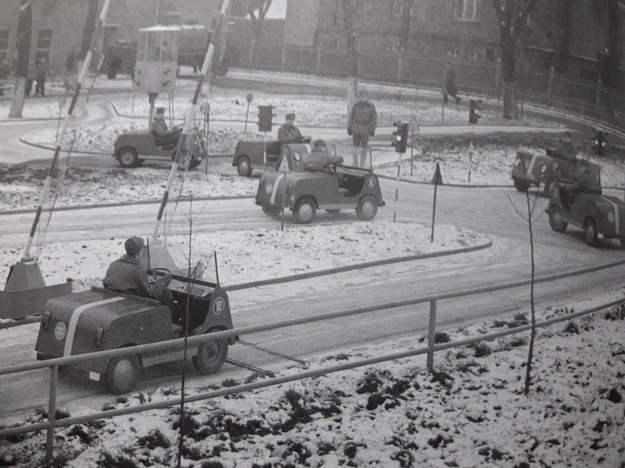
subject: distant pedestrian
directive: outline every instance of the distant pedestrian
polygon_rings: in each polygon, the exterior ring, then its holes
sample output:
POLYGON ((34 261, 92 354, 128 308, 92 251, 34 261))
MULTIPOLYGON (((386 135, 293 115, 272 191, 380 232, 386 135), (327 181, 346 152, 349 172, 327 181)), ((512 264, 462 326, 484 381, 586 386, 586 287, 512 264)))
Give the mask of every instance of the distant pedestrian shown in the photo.
POLYGON ((35 96, 40 95, 45 97, 45 85, 47 77, 49 73, 49 66, 46 59, 42 59, 36 63, 36 81, 35 96))
POLYGON ((31 60, 32 61, 29 61, 27 72, 25 86, 25 96, 30 96, 30 95, 32 88, 33 82, 35 81, 36 77, 36 67, 35 62, 31 60))
POLYGON ((455 98, 455 103, 458 105, 461 99, 457 94, 458 92, 456 82, 456 72, 452 65, 450 61, 447 61, 445 65, 445 70, 443 88, 444 104, 448 104, 448 96, 455 98))
POLYGON ((353 146, 353 166, 366 168, 368 145, 369 137, 374 136, 377 123, 377 115, 375 106, 368 98, 368 94, 366 90, 360 90, 358 100, 352 108, 348 122, 347 134, 352 136, 353 146))

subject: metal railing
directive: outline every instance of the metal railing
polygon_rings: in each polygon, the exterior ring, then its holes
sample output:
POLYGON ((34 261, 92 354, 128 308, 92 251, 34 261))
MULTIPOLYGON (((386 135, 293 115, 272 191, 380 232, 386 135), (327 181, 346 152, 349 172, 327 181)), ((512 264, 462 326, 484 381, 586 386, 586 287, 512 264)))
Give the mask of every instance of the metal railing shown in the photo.
MULTIPOLYGON (((520 280, 496 285, 462 290, 334 312, 303 318, 292 319, 256 326, 251 326, 186 338, 188 348, 204 342, 332 319, 358 315, 376 311, 429 303, 428 345, 424 347, 304 372, 290 376, 270 378, 262 381, 184 397, 186 402, 191 402, 244 392, 267 387, 392 360, 427 354, 427 369, 432 369, 436 352, 522 332, 530 329, 532 325, 526 325, 503 331, 459 341, 442 344, 435 344, 437 305, 439 301, 527 286, 532 282, 528 280, 520 280)), ((114 357, 158 351, 171 351, 184 349, 185 338, 180 338, 175 340, 58 358, 21 364, 0 368, 0 375, 15 374, 50 367, 50 376, 48 410, 48 418, 46 422, 0 429, 0 439, 21 434, 43 430, 47 430, 46 459, 51 461, 54 447, 54 434, 55 428, 154 409, 168 407, 180 404, 180 397, 137 406, 106 411, 85 415, 56 419, 56 400, 58 373, 59 366, 70 365, 97 358, 114 357)), ((588 273, 625 264, 625 259, 569 272, 554 274, 534 279, 536 284, 588 273)), ((581 316, 619 304, 625 303, 625 296, 580 311, 537 323, 537 327, 542 327, 581 316)))
MULTIPOLYGON (((575 113, 599 122, 607 128, 625 132, 625 98, 616 91, 603 85, 599 79, 595 82, 576 80, 566 75, 556 73, 553 67, 546 72, 532 72, 527 69, 518 71, 518 95, 523 100, 575 113)), ((350 56, 344 51, 285 46, 281 49, 256 46, 251 56, 247 51, 236 52, 233 66, 255 69, 339 77, 349 76, 350 70, 350 56)), ((403 55, 393 51, 383 51, 379 53, 360 53, 359 58, 359 77, 378 82, 438 89, 442 89, 442 78, 446 58, 439 58, 403 55)), ((455 65, 457 73, 457 82, 461 92, 477 94, 488 97, 501 98, 501 61, 457 61, 455 65)))

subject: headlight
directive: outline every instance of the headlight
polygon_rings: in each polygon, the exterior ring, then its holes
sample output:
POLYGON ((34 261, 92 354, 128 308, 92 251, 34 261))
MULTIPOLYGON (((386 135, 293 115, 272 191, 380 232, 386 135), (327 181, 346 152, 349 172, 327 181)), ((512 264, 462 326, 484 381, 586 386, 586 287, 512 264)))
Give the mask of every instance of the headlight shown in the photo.
POLYGON ((54 335, 55 337, 58 341, 62 341, 65 337, 67 332, 67 328, 65 323, 61 321, 55 325, 54 331, 54 335))
POLYGON ((289 194, 290 195, 293 189, 293 185, 292 183, 288 183, 286 191, 288 195, 289 194))
POLYGON ((614 223, 615 219, 614 213, 613 211, 609 211, 607 214, 607 218, 608 222, 613 223, 614 223))
POLYGON ((301 158, 300 154, 298 153, 294 153, 293 158, 295 162, 299 162, 301 158))
POLYGON ((95 343, 98 348, 101 346, 103 338, 104 330, 102 327, 98 327, 96 331, 96 336, 95 343))
POLYGON ((265 190, 267 194, 271 194, 271 193, 273 189, 273 184, 271 183, 267 183, 265 190))
POLYGON ((520 165, 520 158, 517 158, 514 163, 515 168, 516 167, 520 165))
POLYGON ((545 174, 547 169, 546 165, 543 165, 541 168, 541 174, 545 174))

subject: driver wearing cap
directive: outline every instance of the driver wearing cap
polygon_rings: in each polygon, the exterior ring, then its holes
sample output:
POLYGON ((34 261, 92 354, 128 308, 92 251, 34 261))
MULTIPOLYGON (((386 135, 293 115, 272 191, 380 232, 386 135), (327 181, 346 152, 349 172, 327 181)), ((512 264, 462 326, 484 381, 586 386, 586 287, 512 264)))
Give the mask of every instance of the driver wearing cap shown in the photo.
POLYGON ((170 273, 158 278, 155 283, 150 283, 148 276, 141 265, 139 259, 145 244, 142 238, 134 236, 125 241, 125 246, 126 254, 111 263, 103 280, 103 285, 107 289, 119 292, 126 293, 158 300, 161 304, 166 305, 172 310, 173 302, 173 297, 171 293, 167 288, 171 279, 170 273))
POLYGON ((278 133, 278 140, 282 143, 306 143, 310 141, 310 138, 303 137, 298 127, 294 126, 295 114, 293 113, 287 113, 285 117, 285 123, 279 128, 278 133))
POLYGON ((165 120, 165 107, 157 107, 155 115, 151 127, 151 133, 155 136, 157 145, 162 146, 171 146, 177 144, 180 133, 180 129, 170 130, 169 129, 165 120))

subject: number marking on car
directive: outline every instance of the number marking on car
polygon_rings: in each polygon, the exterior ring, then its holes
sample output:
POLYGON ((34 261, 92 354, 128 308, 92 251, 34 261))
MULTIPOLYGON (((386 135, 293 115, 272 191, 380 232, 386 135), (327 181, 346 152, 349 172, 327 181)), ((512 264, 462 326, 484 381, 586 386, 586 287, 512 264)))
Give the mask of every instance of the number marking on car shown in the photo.
POLYGON ((225 309, 225 300, 221 297, 217 297, 213 303, 212 308, 214 315, 220 315, 225 309))

